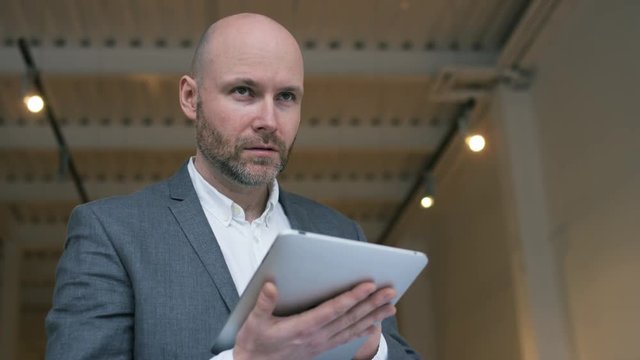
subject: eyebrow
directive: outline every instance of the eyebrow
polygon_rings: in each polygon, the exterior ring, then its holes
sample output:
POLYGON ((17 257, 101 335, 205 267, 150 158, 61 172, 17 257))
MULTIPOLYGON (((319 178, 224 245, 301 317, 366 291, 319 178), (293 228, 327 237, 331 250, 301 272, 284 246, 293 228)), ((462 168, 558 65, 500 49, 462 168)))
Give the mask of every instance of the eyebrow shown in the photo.
MULTIPOLYGON (((253 87, 257 87, 258 83, 251 78, 241 77, 233 78, 224 82, 229 86, 235 84, 241 84, 253 87)), ((303 88, 298 86, 286 86, 278 90, 281 92, 287 92, 285 91, 293 92, 299 94, 303 94, 303 88)))
POLYGON ((279 91, 284 92, 292 92, 301 95, 303 94, 303 90, 302 87, 294 86, 288 86, 283 88, 279 91))
POLYGON ((240 84, 252 86, 257 86, 257 84, 254 80, 250 78, 246 78, 242 77, 243 78, 233 78, 228 81, 225 81, 225 83, 230 84, 240 84))

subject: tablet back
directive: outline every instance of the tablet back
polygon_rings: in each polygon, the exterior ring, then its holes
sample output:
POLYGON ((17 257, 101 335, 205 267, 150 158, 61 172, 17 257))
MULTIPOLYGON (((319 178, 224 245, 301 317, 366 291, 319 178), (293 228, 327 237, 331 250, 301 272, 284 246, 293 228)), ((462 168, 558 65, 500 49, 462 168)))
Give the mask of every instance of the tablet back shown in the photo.
MULTIPOLYGON (((374 281, 379 287, 392 286, 397 290, 397 296, 391 302, 396 303, 427 263, 427 258, 423 253, 409 250, 293 230, 287 230, 278 236, 245 290, 227 322, 215 342, 213 349, 216 353, 233 347, 237 333, 255 304, 262 285, 267 281, 273 281, 278 289, 278 302, 274 315, 283 316, 295 314, 306 310, 351 288, 364 281, 374 281)), ((361 338, 322 354, 318 359, 350 359, 366 339, 361 338)))

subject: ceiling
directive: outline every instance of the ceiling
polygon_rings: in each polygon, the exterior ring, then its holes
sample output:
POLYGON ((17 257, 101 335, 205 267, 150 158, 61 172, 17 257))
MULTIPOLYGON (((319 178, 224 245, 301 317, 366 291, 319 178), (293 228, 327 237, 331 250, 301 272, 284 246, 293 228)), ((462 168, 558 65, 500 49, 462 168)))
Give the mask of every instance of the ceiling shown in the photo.
POLYGON ((381 238, 415 185, 423 178, 424 167, 457 119, 463 102, 473 97, 481 104, 483 95, 503 72, 518 64, 519 51, 535 30, 535 10, 554 1, 496 0, 323 0, 248 0, 188 1, 126 0, 94 1, 76 0, 6 0, 0 6, 0 206, 2 239, 19 241, 26 252, 20 266, 21 302, 24 311, 44 312, 50 305, 54 268, 61 251, 68 214, 80 201, 45 115, 28 113, 20 99, 25 88, 25 65, 16 42, 25 37, 41 75, 47 95, 90 199, 128 193, 171 175, 194 151, 194 128, 183 116, 177 102, 177 79, 187 71, 194 48, 202 31, 217 18, 248 10, 269 15, 291 30, 303 49, 306 70, 305 93, 300 130, 290 163, 280 180, 285 189, 308 196, 332 206, 359 221, 371 241, 389 241, 381 238))

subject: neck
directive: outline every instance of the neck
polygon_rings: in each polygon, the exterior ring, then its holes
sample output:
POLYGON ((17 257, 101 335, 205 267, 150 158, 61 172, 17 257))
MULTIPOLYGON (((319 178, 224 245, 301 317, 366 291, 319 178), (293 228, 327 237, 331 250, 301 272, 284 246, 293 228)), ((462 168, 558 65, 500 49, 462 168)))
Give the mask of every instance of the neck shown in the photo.
POLYGON ((256 186, 255 187, 242 185, 232 181, 219 172, 219 170, 210 165, 206 160, 197 154, 195 160, 195 168, 206 181, 217 190, 237 204, 245 211, 245 219, 250 222, 258 218, 264 212, 269 194, 268 185, 256 186))

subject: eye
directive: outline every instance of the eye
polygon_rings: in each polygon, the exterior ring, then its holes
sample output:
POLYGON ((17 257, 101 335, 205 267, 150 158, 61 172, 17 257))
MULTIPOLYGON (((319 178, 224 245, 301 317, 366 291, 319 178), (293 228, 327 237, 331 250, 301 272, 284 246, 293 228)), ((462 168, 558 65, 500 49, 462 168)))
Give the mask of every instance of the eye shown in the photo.
POLYGON ((232 94, 236 94, 242 96, 250 96, 251 94, 251 90, 249 87, 243 86, 238 86, 234 88, 231 90, 232 94))
POLYGON ((281 100, 288 102, 295 102, 296 100, 296 95, 292 92, 286 91, 288 92, 283 92, 278 95, 278 99, 281 100))

